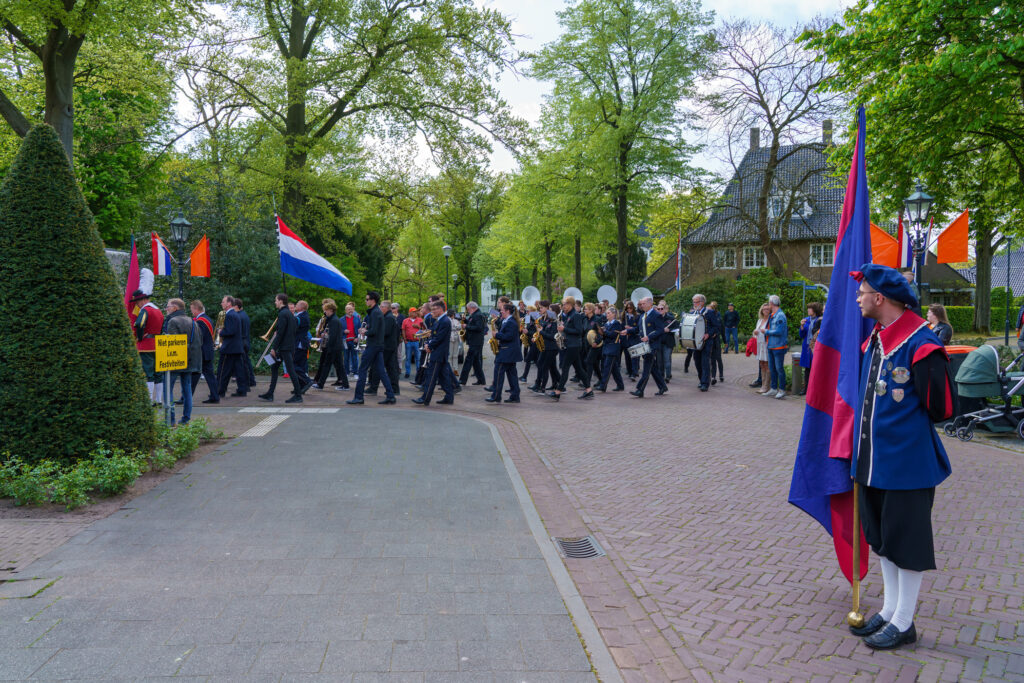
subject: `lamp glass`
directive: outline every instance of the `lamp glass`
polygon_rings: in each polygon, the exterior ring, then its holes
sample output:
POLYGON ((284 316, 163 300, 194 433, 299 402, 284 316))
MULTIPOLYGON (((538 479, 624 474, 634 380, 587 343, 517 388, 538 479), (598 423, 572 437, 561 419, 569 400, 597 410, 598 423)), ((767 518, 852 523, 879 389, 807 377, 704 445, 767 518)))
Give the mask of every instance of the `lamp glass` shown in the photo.
POLYGON ((917 183, 914 193, 904 200, 908 216, 912 223, 920 224, 927 220, 934 198, 925 192, 921 183, 917 183))
POLYGON ((172 234, 172 238, 177 242, 183 244, 188 241, 191 224, 188 220, 184 218, 183 214, 180 211, 177 216, 170 222, 170 226, 172 234))
POLYGON ((452 247, 448 245, 444 245, 442 248, 443 253, 446 258, 450 256, 452 249, 452 247))

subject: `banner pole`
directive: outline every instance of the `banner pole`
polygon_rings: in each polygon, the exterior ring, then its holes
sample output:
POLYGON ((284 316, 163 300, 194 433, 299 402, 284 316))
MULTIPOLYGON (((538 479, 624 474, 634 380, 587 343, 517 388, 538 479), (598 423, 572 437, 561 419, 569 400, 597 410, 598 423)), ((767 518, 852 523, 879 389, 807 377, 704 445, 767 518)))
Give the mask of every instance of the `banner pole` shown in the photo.
POLYGON ((859 570, 860 560, 860 540, 861 536, 859 502, 859 484, 854 480, 853 489, 853 523, 852 574, 852 610, 848 614, 846 618, 847 623, 855 628, 863 626, 865 622, 864 617, 860 610, 860 574, 859 570))

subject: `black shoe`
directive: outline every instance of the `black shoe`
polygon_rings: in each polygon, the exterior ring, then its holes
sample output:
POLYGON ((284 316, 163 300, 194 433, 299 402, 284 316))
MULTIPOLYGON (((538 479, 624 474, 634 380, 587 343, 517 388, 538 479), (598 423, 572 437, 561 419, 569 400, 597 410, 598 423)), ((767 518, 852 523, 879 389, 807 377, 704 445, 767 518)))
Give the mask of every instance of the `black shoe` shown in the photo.
POLYGON ((396 404, 397 403, 397 399, 393 396, 377 402, 380 405, 396 404))
POLYGON ((455 392, 456 394, 461 392, 462 390, 462 389, 461 385, 456 385, 455 390, 455 392))
POLYGON ((405 375, 404 373, 404 378, 407 379, 411 376, 407 373, 405 375))
POLYGON ((556 402, 560 400, 560 394, 557 393, 553 391, 547 393, 547 396, 552 399, 556 401, 556 402))
POLYGON ((336 386, 335 389, 337 391, 348 391, 352 388, 348 385, 342 385, 340 386, 336 386))
POLYGON ((486 386, 486 382, 481 382, 477 381, 479 382, 474 382, 473 381, 472 386, 486 386))
POLYGON ((285 403, 302 403, 303 401, 301 394, 297 394, 285 400, 285 403))
POLYGON ((414 404, 421 405, 430 405, 422 398, 415 398, 411 400, 414 404))
POLYGON ((174 402, 176 406, 177 405, 183 405, 183 399, 179 399, 174 402))
POLYGON ((717 380, 713 378, 711 380, 711 385, 713 386, 717 384, 717 380))
POLYGON ((485 401, 489 403, 500 403, 500 399, 497 399, 492 396, 488 396, 490 397, 485 398, 485 401))
POLYGON ((659 390, 655 395, 658 396, 664 395, 664 394, 668 393, 667 389, 663 390, 659 390))
POLYGON ((620 392, 624 391, 624 387, 617 387, 612 390, 614 392, 620 392))
POLYGON ((702 392, 707 392, 708 390, 708 386, 704 385, 700 385, 699 390, 702 392))
POLYGON ((485 391, 492 392, 492 394, 494 390, 492 386, 485 386, 485 391))
POLYGON ((361 400, 354 399, 346 401, 347 404, 354 405, 363 405, 365 401, 361 400))
POLYGON ((243 397, 247 396, 247 392, 239 392, 237 391, 230 394, 230 396, 235 397, 243 397))
POLYGON ((331 386, 341 386, 344 384, 340 381, 333 382, 331 386))
POLYGON ((639 398, 643 398, 643 393, 639 391, 631 391, 633 392, 629 392, 631 396, 632 395, 639 398))
POLYGON ((509 398, 505 399, 504 403, 519 403, 521 402, 519 397, 514 397, 516 398, 509 398))
POLYGON ((869 636, 864 639, 864 644, 873 649, 880 650, 886 650, 895 649, 905 644, 915 643, 917 639, 916 629, 914 624, 912 623, 907 631, 901 632, 892 623, 888 623, 877 632, 869 636))
POLYGON ((761 387, 762 383, 760 379, 759 379, 754 382, 751 383, 747 386, 752 387, 761 387))
POLYGON ((308 391, 315 384, 313 381, 309 381, 300 389, 299 394, 300 396, 308 391))
POLYGON ((526 376, 522 376, 517 379, 521 382, 524 383, 528 381, 528 379, 526 376))
POLYGON ((689 369, 686 367, 684 367, 684 373, 689 373, 689 369))
POLYGON ((850 626, 849 629, 852 634, 861 637, 866 637, 875 633, 880 630, 888 623, 880 614, 877 613, 861 627, 856 627, 850 626))
POLYGON ((577 397, 577 398, 582 400, 595 398, 594 397, 594 390, 590 390, 586 392, 577 397))
POLYGON ((257 398, 264 401, 272 402, 273 400, 273 396, 271 395, 263 394, 259 394, 257 398))
POLYGON ((449 399, 445 398, 438 402, 438 405, 451 405, 455 404, 453 399, 449 399))
POLYGON ((203 400, 202 403, 205 404, 216 404, 220 402, 219 399, 218 399, 208 398, 210 399, 203 400))

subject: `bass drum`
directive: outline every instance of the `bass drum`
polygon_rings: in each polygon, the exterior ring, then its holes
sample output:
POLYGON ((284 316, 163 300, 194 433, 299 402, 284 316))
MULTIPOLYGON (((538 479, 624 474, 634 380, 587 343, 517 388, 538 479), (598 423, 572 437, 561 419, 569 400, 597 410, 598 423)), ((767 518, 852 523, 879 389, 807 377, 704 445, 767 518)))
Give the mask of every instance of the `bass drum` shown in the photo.
POLYGON ((704 317, 695 313, 687 313, 682 315, 680 322, 679 335, 681 344, 683 348, 695 350, 701 350, 704 343, 704 336, 706 333, 706 323, 704 317))

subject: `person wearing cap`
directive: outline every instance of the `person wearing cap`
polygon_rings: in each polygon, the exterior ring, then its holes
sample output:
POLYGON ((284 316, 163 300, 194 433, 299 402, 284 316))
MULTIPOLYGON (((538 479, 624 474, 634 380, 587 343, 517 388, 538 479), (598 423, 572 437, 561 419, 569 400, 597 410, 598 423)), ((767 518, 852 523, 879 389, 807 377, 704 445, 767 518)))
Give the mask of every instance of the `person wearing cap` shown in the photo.
POLYGON ((727 310, 722 316, 725 337, 724 341, 725 353, 728 353, 729 347, 731 342, 735 353, 739 354, 738 339, 738 331, 740 316, 733 303, 728 303, 727 310))
POLYGON ((408 310, 408 314, 401 323, 402 339, 405 349, 404 376, 406 379, 410 379, 410 373, 415 371, 419 364, 419 342, 415 336, 423 327, 423 320, 419 315, 419 309, 412 307, 408 310))
POLYGON ((161 403, 163 398, 163 383, 157 380, 157 374, 155 370, 155 352, 156 346, 155 337, 162 332, 164 321, 164 315, 157 306, 150 301, 150 295, 137 288, 129 301, 135 305, 129 315, 131 324, 136 337, 136 346, 139 353, 151 400, 154 405, 161 403))
POLYGON ((917 641, 913 618, 924 571, 936 568, 930 515, 936 486, 948 477, 952 468, 932 423, 950 418, 955 410, 947 352, 925 321, 912 311, 918 301, 907 280, 893 268, 869 264, 850 274, 859 281, 857 300, 863 316, 877 321, 873 331, 862 347, 861 388, 856 414, 851 475, 859 485, 860 520, 865 539, 879 557, 883 579, 883 607, 861 627, 850 630, 873 649, 892 649, 917 641))

